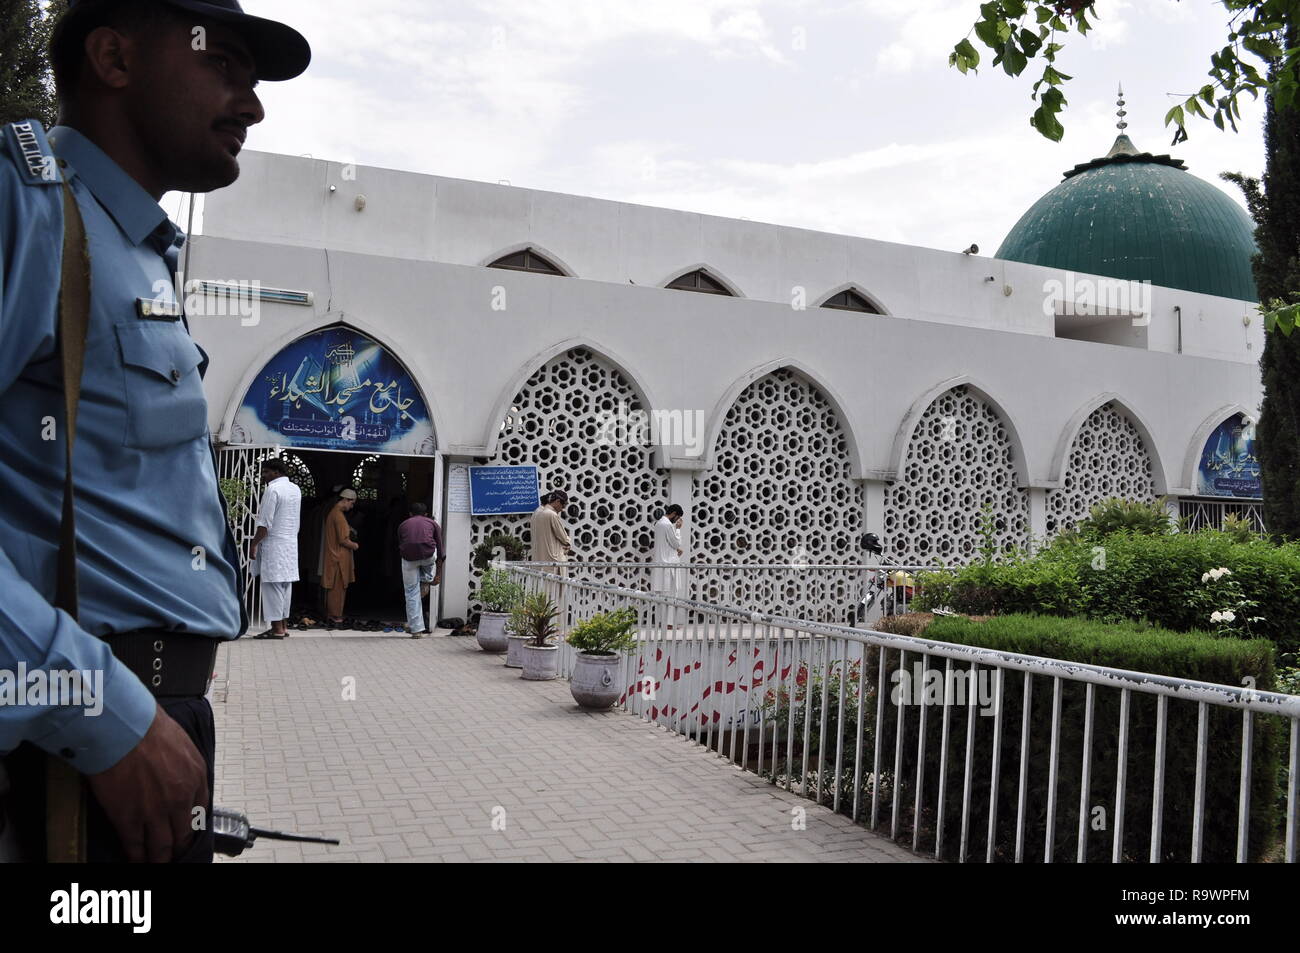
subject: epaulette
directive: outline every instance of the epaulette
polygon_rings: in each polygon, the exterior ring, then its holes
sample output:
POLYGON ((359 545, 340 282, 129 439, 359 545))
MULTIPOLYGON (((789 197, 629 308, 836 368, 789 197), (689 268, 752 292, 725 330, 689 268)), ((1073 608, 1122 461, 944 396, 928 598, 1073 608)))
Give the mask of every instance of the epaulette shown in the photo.
POLYGON ((56 158, 39 120, 27 119, 3 126, 5 150, 18 171, 20 179, 29 185, 58 185, 61 180, 56 158))

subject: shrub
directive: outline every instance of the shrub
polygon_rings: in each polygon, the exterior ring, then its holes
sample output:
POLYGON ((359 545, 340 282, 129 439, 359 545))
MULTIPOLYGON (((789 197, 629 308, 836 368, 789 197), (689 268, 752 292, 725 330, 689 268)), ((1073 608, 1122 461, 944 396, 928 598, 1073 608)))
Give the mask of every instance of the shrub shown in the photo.
POLYGON ((1254 530, 1250 520, 1237 513, 1229 513, 1224 516, 1221 529, 1224 533, 1236 543, 1247 543, 1265 538, 1264 536, 1254 530))
POLYGON ((1084 539, 1098 540, 1119 532, 1159 536, 1171 533, 1177 525, 1168 510, 1168 499, 1163 497, 1155 501, 1136 501, 1120 498, 1112 498, 1099 502, 1091 507, 1088 515, 1076 525, 1075 532, 1084 539))
POLYGON ((496 550, 500 548, 504 550, 505 559, 509 561, 522 560, 525 554, 526 547, 522 540, 508 534, 500 533, 494 533, 475 547, 472 552, 472 565, 480 571, 487 571, 495 555, 496 550))
POLYGON ((636 611, 629 607, 610 612, 597 614, 574 625, 566 639, 567 643, 580 652, 596 655, 615 655, 630 650, 636 643, 635 630, 637 623, 636 611))
POLYGON ((485 611, 501 613, 511 612, 524 596, 523 587, 518 583, 511 581, 506 570, 488 568, 485 572, 480 584, 478 595, 485 611))
POLYGON ((558 632, 554 622, 558 611, 549 596, 542 589, 525 594, 514 606, 507 627, 510 633, 517 636, 525 636, 530 640, 529 644, 541 647, 548 645, 550 638, 558 632))
POLYGON ((1035 555, 992 565, 982 564, 922 575, 914 608, 925 612, 942 607, 969 614, 998 614, 1026 612, 1065 616, 1078 615, 1101 621, 1136 621, 1181 632, 1210 626, 1210 613, 1233 605, 1210 606, 1205 600, 1214 587, 1201 579, 1209 570, 1228 567, 1242 603, 1254 603, 1248 612, 1238 613, 1237 633, 1243 635, 1248 621, 1252 633, 1275 641, 1286 663, 1300 647, 1300 544, 1275 545, 1262 539, 1241 543, 1220 530, 1158 536, 1119 531, 1096 543, 1080 535, 1062 536, 1035 555))
MULTIPOLYGON (((767 690, 762 702, 764 723, 772 727, 775 751, 766 774, 779 782, 788 776, 794 784, 806 784, 809 792, 814 792, 819 782, 818 762, 821 757, 823 688, 826 696, 826 725, 825 776, 821 778, 823 803, 831 803, 835 792, 834 770, 837 753, 841 759, 839 790, 843 803, 851 804, 856 760, 855 738, 861 687, 868 711, 875 711, 875 696, 872 679, 862 679, 861 660, 834 659, 826 667, 828 676, 823 682, 823 665, 817 665, 810 675, 808 662, 800 661, 793 678, 793 701, 790 691, 783 685, 767 690), (844 743, 842 752, 837 747, 840 729, 841 690, 844 696, 843 707, 844 743), (805 747, 808 767, 804 773, 805 747)), ((864 719, 863 752, 873 751, 872 730, 868 720, 864 719)), ((862 781, 867 791, 871 789, 871 779, 864 774, 862 781)))
POLYGON ((938 617, 928 612, 913 612, 898 615, 883 617, 874 626, 875 631, 891 634, 913 637, 920 636, 929 625, 938 617))
MULTIPOLYGON (((1220 639, 1200 631, 1176 633, 1131 623, 1107 624, 1084 620, 1011 614, 981 623, 954 617, 936 617, 924 631, 927 639, 1239 686, 1249 677, 1261 691, 1274 688, 1272 646, 1264 640, 1220 639)), ((885 699, 881 765, 892 773, 900 700, 903 704, 901 796, 907 833, 919 822, 922 843, 934 847, 940 771, 946 769, 944 857, 956 858, 959 850, 967 720, 993 698, 981 696, 976 706, 956 706, 949 711, 949 763, 940 764, 941 708, 930 713, 926 727, 922 817, 911 817, 916 785, 919 720, 914 698, 891 691, 885 699)), ((1203 860, 1229 861, 1235 858, 1242 716, 1238 711, 1211 706, 1209 713, 1203 860)), ((1161 858, 1169 862, 1190 858, 1193 807, 1198 706, 1171 699, 1168 706, 1161 858)), ((1110 859, 1118 750, 1120 691, 1099 687, 1095 690, 1090 784, 1085 801, 1088 813, 1087 858, 1096 862, 1110 859), (1100 817, 1105 829, 1091 828, 1100 817)), ((1156 712, 1156 697, 1134 692, 1130 702, 1123 858, 1143 862, 1149 857, 1156 712)), ((1062 680, 1054 859, 1073 858, 1077 852, 1086 685, 1062 680)), ((1052 678, 1034 677, 1030 706, 1029 766, 1025 814, 1026 860, 1044 856, 1053 695, 1052 678)), ((1007 670, 1004 679, 995 859, 1014 857, 1025 674, 1007 670)), ((1262 857, 1274 846, 1278 832, 1280 719, 1255 716, 1249 846, 1252 859, 1262 857)), ((988 829, 994 718, 975 716, 968 843, 972 856, 983 856, 988 829)), ((916 654, 887 650, 886 677, 898 686, 900 660, 912 678, 916 654)), ((970 664, 953 661, 953 672, 968 673, 970 664)), ((942 674, 944 665, 932 656, 928 667, 942 674)))

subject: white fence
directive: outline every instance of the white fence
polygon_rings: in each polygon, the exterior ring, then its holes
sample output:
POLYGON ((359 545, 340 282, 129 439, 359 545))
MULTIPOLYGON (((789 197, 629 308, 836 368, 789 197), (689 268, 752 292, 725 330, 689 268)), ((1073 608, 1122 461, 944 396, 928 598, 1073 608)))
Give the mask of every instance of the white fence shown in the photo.
MULTIPOLYGON (((511 576, 531 587, 548 584, 561 594, 561 632, 596 613, 632 606, 640 619, 637 647, 622 658, 620 707, 770 780, 940 859, 999 861, 1180 861, 1272 859, 1296 862, 1300 764, 1300 697, 932 641, 762 612, 740 605, 674 598, 603 581, 573 565, 564 577, 537 565, 506 563, 511 576)), ((573 650, 560 646, 561 675, 572 673, 573 650)), ((708 592, 712 577, 705 575, 698 591, 708 592)))

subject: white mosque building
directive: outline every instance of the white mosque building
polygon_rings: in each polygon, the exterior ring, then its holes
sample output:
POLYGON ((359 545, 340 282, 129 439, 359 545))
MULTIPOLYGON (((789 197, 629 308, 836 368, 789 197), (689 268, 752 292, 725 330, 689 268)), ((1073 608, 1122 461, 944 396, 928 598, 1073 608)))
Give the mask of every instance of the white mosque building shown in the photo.
MULTIPOLYGON (((1107 155, 1075 167, 1026 213, 993 257, 534 190, 281 155, 244 153, 238 184, 209 196, 185 268, 206 289, 191 311, 190 328, 211 359, 205 382, 220 470, 239 534, 250 535, 257 460, 278 451, 292 460, 307 506, 340 483, 359 488, 357 611, 400 616, 400 586, 390 532, 408 500, 424 500, 443 526, 449 552, 441 615, 465 615, 472 602, 471 548, 495 530, 523 535, 539 489, 565 488, 576 559, 646 562, 653 521, 670 500, 685 507, 690 559, 706 563, 860 563, 862 533, 875 532, 898 564, 961 563, 976 551, 981 508, 991 505, 1003 546, 1041 542, 1106 497, 1171 498, 1183 513, 1214 524, 1229 510, 1258 518, 1259 483, 1253 444, 1263 338, 1250 271, 1252 224, 1240 205, 1169 157, 1140 152, 1122 132, 1107 155)), ((304 574, 316 568, 310 531, 304 537, 304 574)))

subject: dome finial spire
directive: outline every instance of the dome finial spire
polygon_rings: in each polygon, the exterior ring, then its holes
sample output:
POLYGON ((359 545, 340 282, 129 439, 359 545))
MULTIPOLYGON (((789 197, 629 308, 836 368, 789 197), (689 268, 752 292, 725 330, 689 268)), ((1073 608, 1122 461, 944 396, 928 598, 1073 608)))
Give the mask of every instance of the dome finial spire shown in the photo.
POLYGON ((1106 158, 1112 158, 1118 155, 1136 155, 1140 152, 1125 132, 1128 124, 1125 120, 1127 113, 1124 108, 1125 101, 1121 82, 1118 86, 1117 111, 1117 124, 1118 134, 1106 158))

